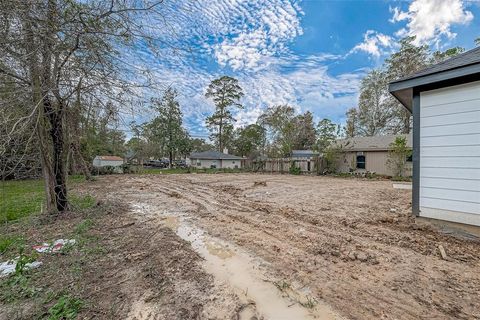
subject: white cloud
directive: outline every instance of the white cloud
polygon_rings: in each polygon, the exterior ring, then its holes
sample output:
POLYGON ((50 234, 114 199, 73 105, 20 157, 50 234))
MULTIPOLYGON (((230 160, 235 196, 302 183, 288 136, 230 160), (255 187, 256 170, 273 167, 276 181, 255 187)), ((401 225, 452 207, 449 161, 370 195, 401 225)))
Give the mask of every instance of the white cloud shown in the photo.
POLYGON ((391 22, 407 21, 406 27, 399 30, 396 35, 401 37, 406 36, 416 36, 416 45, 426 43, 433 41, 438 44, 442 35, 450 39, 454 38, 457 35, 451 31, 451 26, 455 24, 468 24, 473 18, 473 13, 464 9, 464 1, 460 0, 414 0, 409 6, 407 11, 402 11, 397 7, 391 9, 393 16, 391 22))
POLYGON ((218 39, 212 43, 203 44, 208 52, 212 52, 218 63, 223 66, 230 66, 233 70, 248 69, 254 69, 266 67, 264 58, 275 56, 286 52, 286 46, 290 41, 303 32, 300 23, 300 18, 303 14, 296 1, 284 0, 264 0, 260 1, 252 0, 243 1, 231 0, 220 0, 214 1, 204 0, 198 2, 198 7, 203 11, 202 17, 208 25, 212 26, 210 35, 218 39))
POLYGON ((360 51, 365 52, 377 58, 386 53, 388 49, 391 49, 394 45, 394 39, 387 35, 377 32, 373 30, 368 30, 364 35, 364 41, 356 45, 349 53, 354 53, 360 51))
MULTIPOLYGON (((345 57, 327 53, 307 56, 293 54, 288 49, 289 42, 303 32, 300 25, 301 10, 296 0, 208 0, 188 1, 179 5, 171 5, 172 28, 181 40, 179 44, 173 41, 174 47, 191 49, 168 54, 169 48, 157 48, 162 54, 157 58, 152 56, 146 47, 131 56, 129 61, 150 71, 163 88, 173 85, 178 91, 185 123, 191 133, 196 136, 206 136, 205 118, 214 111, 214 104, 203 96, 210 81, 226 73, 238 79, 245 93, 241 102, 246 109, 234 111, 237 127, 253 123, 266 107, 281 104, 290 104, 300 112, 312 111, 317 119, 328 117, 335 121, 341 120, 346 110, 355 104, 359 82, 365 70, 361 70, 333 76, 328 66, 342 61, 345 57), (221 66, 228 66, 227 70, 221 66)), ((378 46, 384 49, 389 46, 390 38, 380 33, 369 35, 374 37, 378 46)), ((146 109, 144 113, 138 115, 138 122, 145 121, 152 117, 151 110, 146 109)), ((145 97, 162 95, 162 89, 145 93, 145 97)), ((166 35, 171 30, 165 30, 166 35)))

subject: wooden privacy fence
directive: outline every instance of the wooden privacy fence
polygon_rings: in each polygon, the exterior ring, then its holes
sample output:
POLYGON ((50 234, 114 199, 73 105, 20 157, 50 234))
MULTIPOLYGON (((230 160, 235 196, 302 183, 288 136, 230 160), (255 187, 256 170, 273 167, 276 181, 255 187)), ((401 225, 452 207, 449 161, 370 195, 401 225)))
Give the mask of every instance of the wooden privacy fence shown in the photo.
POLYGON ((242 168, 258 172, 284 173, 288 173, 292 164, 300 168, 301 173, 321 173, 324 169, 324 165, 321 157, 315 157, 311 158, 271 158, 258 160, 256 159, 253 160, 249 159, 242 160, 242 168))

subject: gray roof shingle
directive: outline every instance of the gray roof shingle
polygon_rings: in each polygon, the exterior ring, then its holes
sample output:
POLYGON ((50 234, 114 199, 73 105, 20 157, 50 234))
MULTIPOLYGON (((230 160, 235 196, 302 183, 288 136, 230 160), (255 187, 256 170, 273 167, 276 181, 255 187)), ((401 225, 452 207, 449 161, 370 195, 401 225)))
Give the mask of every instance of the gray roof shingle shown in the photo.
POLYGON ((473 49, 457 55, 451 58, 437 64, 428 67, 420 71, 406 77, 397 80, 392 82, 393 83, 400 82, 429 75, 446 71, 467 66, 470 65, 480 63, 480 46, 473 49))
POLYGON ((192 159, 217 160, 239 160, 243 158, 241 157, 227 154, 216 151, 206 151, 204 152, 195 152, 190 154, 189 158, 192 159))
POLYGON ((311 150, 292 150, 291 154, 292 154, 293 157, 309 157, 318 155, 319 153, 315 151, 311 150))

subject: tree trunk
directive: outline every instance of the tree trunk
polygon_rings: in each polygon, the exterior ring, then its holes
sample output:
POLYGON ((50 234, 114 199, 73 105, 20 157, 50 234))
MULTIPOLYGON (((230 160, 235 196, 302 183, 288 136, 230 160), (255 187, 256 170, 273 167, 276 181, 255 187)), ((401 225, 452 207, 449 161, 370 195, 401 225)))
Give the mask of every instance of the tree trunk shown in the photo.
POLYGON ((219 130, 219 152, 223 152, 223 148, 222 150, 223 144, 222 137, 223 123, 223 119, 220 119, 219 130))
POLYGON ((49 171, 49 180, 53 180, 53 188, 55 211, 62 212, 68 210, 67 188, 66 181, 67 174, 66 169, 65 143, 64 122, 64 107, 63 102, 59 101, 57 108, 53 108, 51 101, 47 94, 43 94, 43 104, 45 115, 49 122, 49 135, 52 145, 52 156, 51 167, 49 171))
POLYGON ((37 129, 40 145, 40 155, 42 167, 42 173, 44 181, 46 200, 45 206, 48 213, 54 211, 55 205, 54 180, 53 177, 52 167, 52 162, 50 148, 51 150, 50 144, 48 140, 47 134, 47 130, 45 128, 45 120, 43 117, 43 110, 41 110, 41 119, 37 129))

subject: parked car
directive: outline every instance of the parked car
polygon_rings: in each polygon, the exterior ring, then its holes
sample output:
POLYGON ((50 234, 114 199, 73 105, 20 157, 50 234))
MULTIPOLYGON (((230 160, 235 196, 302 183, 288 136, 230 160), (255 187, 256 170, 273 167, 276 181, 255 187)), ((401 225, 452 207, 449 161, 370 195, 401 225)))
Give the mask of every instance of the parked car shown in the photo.
POLYGON ((149 160, 144 163, 144 166, 148 167, 157 168, 166 168, 170 165, 169 164, 168 160, 161 159, 163 160, 149 160))

